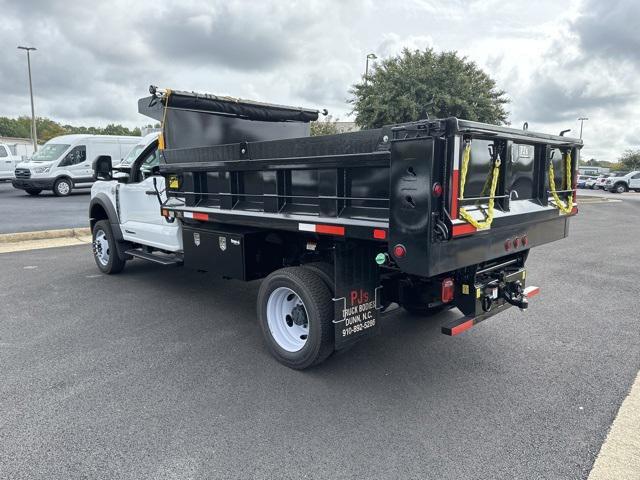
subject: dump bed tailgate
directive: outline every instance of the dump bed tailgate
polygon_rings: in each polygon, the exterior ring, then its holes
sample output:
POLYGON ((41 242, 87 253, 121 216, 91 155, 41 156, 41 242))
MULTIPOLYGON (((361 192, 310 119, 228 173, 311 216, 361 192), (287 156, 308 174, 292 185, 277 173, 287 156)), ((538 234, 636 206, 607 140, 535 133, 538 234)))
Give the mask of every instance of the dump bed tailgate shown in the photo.
POLYGON ((391 199, 390 224, 391 252, 394 244, 406 247, 406 255, 395 259, 404 271, 429 277, 527 250, 532 247, 564 238, 568 233, 568 219, 577 213, 575 176, 582 142, 576 139, 452 119, 442 121, 424 122, 395 128, 392 146, 392 173, 395 165, 397 185, 391 199), (427 157, 433 157, 433 167, 429 173, 421 171, 420 165, 427 157), (428 138, 434 144, 426 149, 428 138), (425 232, 430 241, 424 242, 425 232))

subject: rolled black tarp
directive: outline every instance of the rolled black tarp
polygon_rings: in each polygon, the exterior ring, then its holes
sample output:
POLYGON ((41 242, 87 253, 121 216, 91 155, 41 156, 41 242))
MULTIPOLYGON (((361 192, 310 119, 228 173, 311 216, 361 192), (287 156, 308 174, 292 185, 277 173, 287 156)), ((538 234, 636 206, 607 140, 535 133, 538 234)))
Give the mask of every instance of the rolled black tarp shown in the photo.
MULTIPOLYGON (((232 143, 261 141, 308 137, 310 130, 309 122, 318 119, 318 111, 307 109, 268 104, 213 95, 176 91, 171 91, 168 95, 158 96, 154 94, 139 100, 138 105, 139 112, 162 123, 163 135, 166 150, 202 147, 232 143), (169 104, 165 112, 165 103, 169 104)), ((171 155, 166 155, 168 161, 171 155)))
POLYGON ((284 122, 288 121, 303 122, 317 121, 319 112, 316 110, 257 102, 229 97, 191 92, 177 91, 172 90, 169 95, 161 99, 153 95, 139 100, 139 112, 158 120, 162 120, 162 106, 168 101, 167 107, 171 108, 229 115, 250 120, 273 122, 284 122))

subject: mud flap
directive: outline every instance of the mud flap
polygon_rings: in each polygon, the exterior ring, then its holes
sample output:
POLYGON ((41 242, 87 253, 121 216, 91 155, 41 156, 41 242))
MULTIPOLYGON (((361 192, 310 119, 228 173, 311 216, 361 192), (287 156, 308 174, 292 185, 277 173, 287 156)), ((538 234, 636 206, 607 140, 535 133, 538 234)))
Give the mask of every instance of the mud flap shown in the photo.
POLYGON ((346 242, 336 244, 334 252, 335 278, 334 318, 335 336, 335 349, 344 348, 365 337, 379 332, 380 327, 381 295, 378 267, 375 261, 375 256, 380 250, 373 245, 346 242))

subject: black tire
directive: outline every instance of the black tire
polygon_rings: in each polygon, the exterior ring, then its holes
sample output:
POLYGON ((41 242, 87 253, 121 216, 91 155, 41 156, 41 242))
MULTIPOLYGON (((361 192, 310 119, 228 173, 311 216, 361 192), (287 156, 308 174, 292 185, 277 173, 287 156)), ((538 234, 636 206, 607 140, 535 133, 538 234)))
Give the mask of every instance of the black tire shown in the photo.
POLYGON ((117 251, 116 242, 109 223, 107 220, 100 220, 94 225, 92 234, 93 240, 92 244, 94 260, 101 271, 106 274, 116 274, 123 270, 126 262, 119 257, 117 251), (108 261, 104 262, 100 260, 99 255, 100 249, 103 247, 95 240, 100 234, 102 231, 106 238, 108 245, 108 261))
POLYGON ((28 195, 35 196, 39 195, 42 191, 42 189, 25 189, 25 191, 28 195))
POLYGON ((270 274, 262 283, 259 290, 257 301, 258 320, 269 351, 279 362, 293 369, 304 369, 321 363, 334 352, 334 327, 333 323, 334 311, 331 292, 321 277, 309 269, 298 267, 290 267, 278 270, 270 274), (270 329, 267 311, 268 300, 279 287, 285 287, 291 290, 302 300, 307 317, 308 325, 308 335, 304 344, 298 351, 289 351, 283 348, 275 339, 270 329))
POLYGON ((335 290, 334 267, 330 263, 324 262, 313 262, 302 265, 302 267, 310 270, 318 275, 325 283, 329 288, 331 293, 334 294, 335 290))
POLYGON ((441 312, 453 307, 449 304, 444 304, 437 306, 433 307, 429 307, 425 305, 407 304, 401 305, 405 310, 411 314, 416 316, 427 317, 433 316, 441 312))
POLYGON ((54 195, 60 197, 67 196, 72 192, 73 185, 70 179, 66 178, 60 178, 54 183, 53 190, 54 195))
POLYGON ((620 182, 620 183, 615 184, 613 188, 611 190, 612 193, 619 193, 617 194, 625 193, 627 190, 627 188, 625 184, 620 182))

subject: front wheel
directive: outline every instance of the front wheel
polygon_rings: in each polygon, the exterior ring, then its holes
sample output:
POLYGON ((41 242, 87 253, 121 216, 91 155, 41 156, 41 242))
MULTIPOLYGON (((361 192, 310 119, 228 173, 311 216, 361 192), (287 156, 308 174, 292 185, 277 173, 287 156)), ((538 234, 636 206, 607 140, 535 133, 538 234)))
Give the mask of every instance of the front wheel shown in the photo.
POLYGON ((53 193, 57 196, 61 197, 62 196, 67 196, 71 193, 72 189, 72 183, 69 179, 65 178, 61 178, 56 181, 53 188, 53 193))
POLYGON ((110 274, 120 273, 125 265, 125 261, 118 256, 116 244, 109 222, 106 220, 100 220, 94 225, 93 232, 93 243, 92 243, 94 259, 98 267, 103 273, 110 274))
POLYGON ((626 190, 626 185, 623 183, 618 183, 613 187, 612 192, 619 193, 617 194, 625 193, 627 189, 626 190))
POLYGON ((321 277, 309 269, 298 267, 291 267, 278 270, 269 275, 262 283, 259 290, 257 302, 258 320, 270 353, 282 364, 295 369, 304 369, 320 363, 330 356, 334 349, 333 303, 331 294, 328 287, 321 277))
POLYGON ((35 196, 39 195, 41 193, 42 189, 27 189, 25 190, 28 195, 35 196))

